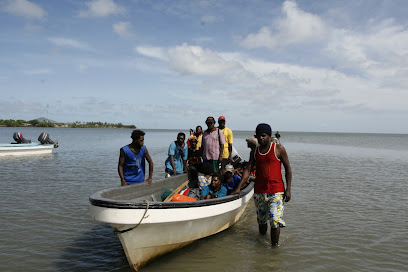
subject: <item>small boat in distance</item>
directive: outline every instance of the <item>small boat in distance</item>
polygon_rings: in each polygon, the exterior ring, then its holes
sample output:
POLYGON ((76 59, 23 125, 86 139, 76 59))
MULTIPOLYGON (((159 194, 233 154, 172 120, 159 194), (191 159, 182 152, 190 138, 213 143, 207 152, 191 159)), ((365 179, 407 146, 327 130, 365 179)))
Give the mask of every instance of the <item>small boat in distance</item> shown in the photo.
POLYGON ((249 183, 245 188, 241 190, 241 195, 229 195, 225 197, 206 200, 179 202, 162 202, 162 194, 169 189, 174 190, 187 181, 187 174, 182 174, 177 176, 155 181, 149 186, 143 183, 107 189, 97 192, 90 196, 91 207, 90 211, 92 219, 109 224, 114 230, 120 240, 129 263, 132 269, 137 271, 148 262, 159 256, 187 245, 197 240, 220 232, 230 227, 238 221, 244 212, 247 205, 253 194, 253 183, 249 183))
POLYGON ((0 144, 0 156, 15 156, 26 155, 43 154, 52 153, 53 149, 58 147, 58 142, 52 141, 47 133, 41 133, 38 139, 40 143, 34 143, 29 140, 25 139, 20 132, 15 132, 13 137, 16 142, 12 143, 0 144))

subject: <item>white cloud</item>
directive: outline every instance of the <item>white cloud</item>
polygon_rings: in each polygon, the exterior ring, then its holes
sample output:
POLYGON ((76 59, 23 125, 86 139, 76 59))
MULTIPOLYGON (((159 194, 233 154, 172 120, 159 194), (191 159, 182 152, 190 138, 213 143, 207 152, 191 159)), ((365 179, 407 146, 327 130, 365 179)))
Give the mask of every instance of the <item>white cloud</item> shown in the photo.
POLYGON ((196 37, 198 38, 193 38, 193 41, 198 44, 206 43, 210 43, 214 42, 214 38, 212 37, 196 37))
POLYGON ((84 4, 88 7, 87 8, 86 10, 82 10, 79 12, 79 16, 82 17, 103 17, 115 14, 120 14, 125 12, 125 9, 121 6, 117 5, 113 0, 92 0, 94 1, 87 2, 84 4))
POLYGON ((232 61, 228 61, 223 58, 222 54, 212 51, 208 49, 204 49, 198 46, 190 46, 184 43, 183 45, 168 49, 169 59, 169 65, 176 71, 183 74, 208 75, 218 75, 237 68, 237 63, 232 61))
POLYGON ((204 23, 213 23, 217 21, 217 17, 213 15, 205 15, 201 17, 201 22, 204 23))
POLYGON ((323 21, 317 16, 300 10, 295 2, 289 1, 285 1, 282 6, 282 10, 284 17, 276 21, 275 26, 276 30, 265 26, 260 29, 258 33, 250 34, 241 41, 241 45, 247 48, 255 48, 264 47, 272 49, 279 48, 283 48, 289 45, 303 43, 317 42, 315 40, 321 40, 326 34, 326 27, 323 21))
POLYGON ((50 69, 44 68, 40 69, 38 69, 26 70, 24 72, 24 74, 29 75, 38 75, 51 74, 54 72, 50 69))
POLYGON ((128 38, 133 36, 133 34, 131 31, 131 23, 129 22, 119 22, 114 24, 113 23, 113 28, 114 32, 118 34, 120 36, 124 38, 128 38))
POLYGON ((135 48, 135 50, 136 52, 144 56, 145 56, 161 60, 166 61, 168 60, 168 58, 166 50, 160 47, 144 46, 139 46, 135 48))
POLYGON ((43 26, 39 25, 31 24, 32 23, 27 23, 24 28, 25 28, 26 31, 31 32, 37 32, 43 30, 43 26))
POLYGON ((48 38, 49 41, 54 44, 58 46, 72 48, 82 50, 90 51, 92 50, 90 46, 88 44, 75 40, 68 38, 56 37, 54 38, 48 38))
POLYGON ((21 16, 29 18, 42 19, 47 16, 47 12, 39 6, 38 5, 26 0, 9 0, 4 2, 3 6, 3 10, 9 13, 17 16, 21 16))

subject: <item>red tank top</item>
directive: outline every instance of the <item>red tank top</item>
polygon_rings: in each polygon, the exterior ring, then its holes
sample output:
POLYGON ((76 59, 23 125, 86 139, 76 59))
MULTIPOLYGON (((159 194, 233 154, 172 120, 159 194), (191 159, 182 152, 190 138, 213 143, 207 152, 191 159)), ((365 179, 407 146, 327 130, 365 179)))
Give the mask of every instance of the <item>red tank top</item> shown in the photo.
POLYGON ((284 192, 285 190, 281 170, 281 161, 276 157, 275 153, 276 143, 272 142, 269 150, 265 154, 261 154, 258 147, 255 152, 256 166, 256 176, 254 188, 254 193, 268 193, 268 194, 284 192))

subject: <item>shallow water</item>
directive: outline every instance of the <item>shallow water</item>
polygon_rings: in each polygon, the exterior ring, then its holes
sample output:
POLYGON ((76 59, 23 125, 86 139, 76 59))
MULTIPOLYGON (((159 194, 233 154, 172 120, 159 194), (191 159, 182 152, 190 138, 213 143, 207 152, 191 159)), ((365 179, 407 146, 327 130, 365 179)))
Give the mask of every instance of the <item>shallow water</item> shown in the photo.
MULTIPOLYGON (((408 201, 407 179, 408 175, 408 135, 280 132, 282 143, 288 152, 293 171, 292 200, 286 204, 284 218, 288 226, 282 229, 279 249, 270 249, 269 234, 263 237, 258 234, 254 206, 250 203, 242 219, 231 228, 221 233, 195 242, 184 248, 161 257, 145 267, 142 271, 360 271, 408 271, 408 218, 406 208, 408 201)), ((0 128, 0 142, 11 142, 14 131, 20 131, 24 137, 35 140, 42 131, 48 132, 53 140, 58 140, 60 145, 53 154, 32 156, 0 158, 0 271, 131 271, 119 241, 109 226, 90 220, 88 197, 96 191, 120 185, 117 170, 119 148, 129 143, 131 130, 99 129, 0 128)), ((154 179, 164 177, 164 167, 168 146, 176 137, 178 131, 158 130, 146 130, 145 143, 155 164, 154 179)), ((245 142, 254 132, 234 131, 234 145, 243 158, 248 160, 249 152, 245 142)))

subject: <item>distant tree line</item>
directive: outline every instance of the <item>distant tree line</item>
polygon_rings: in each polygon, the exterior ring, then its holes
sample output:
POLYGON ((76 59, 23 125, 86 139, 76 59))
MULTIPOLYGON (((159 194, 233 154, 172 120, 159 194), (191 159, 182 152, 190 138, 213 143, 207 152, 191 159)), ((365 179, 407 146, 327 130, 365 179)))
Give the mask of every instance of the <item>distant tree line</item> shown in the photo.
POLYGON ((0 126, 7 127, 31 127, 29 126, 38 127, 60 127, 83 128, 129 128, 134 129, 137 127, 133 125, 124 125, 121 123, 113 124, 105 122, 81 122, 77 121, 73 123, 56 123, 45 121, 40 121, 36 119, 28 121, 22 120, 6 120, 0 119, 0 126))

